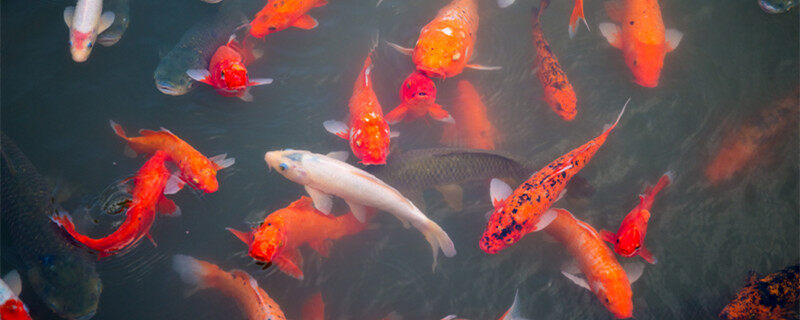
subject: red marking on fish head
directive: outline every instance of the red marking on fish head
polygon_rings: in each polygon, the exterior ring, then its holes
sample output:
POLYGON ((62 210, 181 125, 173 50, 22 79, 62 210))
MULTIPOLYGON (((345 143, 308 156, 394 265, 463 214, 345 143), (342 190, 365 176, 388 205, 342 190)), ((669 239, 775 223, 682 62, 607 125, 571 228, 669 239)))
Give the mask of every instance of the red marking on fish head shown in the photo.
POLYGON ((646 44, 636 43, 631 49, 627 50, 625 57, 626 63, 632 72, 634 78, 634 82, 642 86, 652 88, 658 85, 661 70, 662 70, 664 58, 666 54, 666 50, 663 45, 646 44))
POLYGON ((224 89, 231 90, 244 90, 249 82, 247 70, 241 61, 228 60, 219 64, 219 81, 218 83, 222 85, 224 89))
MULTIPOLYGON (((485 253, 494 254, 516 243, 526 232, 524 225, 523 227, 524 222, 517 222, 508 212, 508 203, 504 206, 497 207, 492 214, 488 224, 479 242, 480 247, 485 253)), ((510 210, 516 211, 516 208, 510 210)))
POLYGON ((370 113, 358 120, 351 130, 350 144, 355 155, 360 159, 362 164, 370 165, 385 164, 389 151, 390 137, 388 124, 386 124, 385 120, 376 113, 374 114, 370 113))
POLYGON ((435 100, 437 91, 436 87, 433 81, 422 72, 417 71, 410 74, 403 83, 400 90, 400 94, 402 101, 419 100, 431 101, 432 102, 435 100))
POLYGON ((74 61, 78 62, 82 62, 87 60, 89 56, 94 45, 93 36, 93 32, 86 32, 86 33, 75 30, 72 30, 70 34, 70 51, 74 61))
POLYGON ((0 318, 5 319, 14 320, 18 320, 31 319, 28 313, 27 309, 21 301, 17 299, 7 299, 0 308, 0 318))
POLYGON ((630 257, 637 253, 641 245, 641 241, 642 235, 638 228, 631 227, 619 231, 614 246, 615 251, 619 254, 626 257, 630 257))
POLYGON ((249 250, 249 255, 254 259, 265 262, 271 262, 277 254, 279 254, 286 244, 286 235, 284 221, 280 218, 270 217, 255 231, 253 241, 249 250))

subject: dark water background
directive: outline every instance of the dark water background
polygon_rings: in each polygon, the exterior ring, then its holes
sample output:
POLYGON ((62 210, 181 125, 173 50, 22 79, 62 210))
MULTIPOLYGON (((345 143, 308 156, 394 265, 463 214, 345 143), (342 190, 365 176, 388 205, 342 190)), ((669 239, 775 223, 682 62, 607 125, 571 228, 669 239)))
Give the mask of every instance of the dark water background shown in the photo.
MULTIPOLYGON (((221 97, 204 85, 179 98, 157 92, 152 77, 160 56, 170 50, 187 28, 217 7, 196 0, 132 1, 130 29, 115 47, 96 47, 87 63, 77 64, 70 59, 62 10, 73 1, 12 1, 2 1, 2 128, 43 172, 71 195, 64 205, 73 212, 81 230, 107 234, 109 217, 95 227, 90 221, 99 214, 78 209, 95 203, 104 189, 135 172, 144 161, 123 156, 123 142, 111 132, 107 121, 112 118, 130 131, 165 126, 208 156, 226 152, 237 159, 234 167, 219 172, 220 191, 205 196, 184 192, 174 197, 184 213, 181 218, 158 218, 152 233, 159 247, 144 241, 130 253, 98 262, 105 287, 95 319, 221 319, 240 315, 230 300, 210 290, 185 298, 184 287, 168 260, 178 252, 214 262, 226 269, 241 268, 251 273, 291 319, 298 319, 301 303, 313 292, 321 289, 330 319, 376 319, 394 310, 407 319, 438 319, 452 312, 473 319, 497 319, 510 304, 518 287, 524 314, 533 319, 611 319, 594 295, 570 283, 558 270, 569 257, 560 245, 545 241, 542 234, 530 234, 513 247, 490 257, 476 246, 489 205, 487 185, 469 187, 464 212, 452 212, 435 193, 427 193, 427 215, 440 224, 454 240, 459 255, 441 260, 438 272, 430 273, 430 252, 423 238, 385 213, 378 217, 379 228, 337 242, 328 260, 304 248, 306 281, 297 281, 279 272, 262 271, 243 255, 245 246, 223 228, 246 228, 245 219, 255 211, 280 209, 304 194, 302 187, 266 170, 264 151, 290 147, 322 153, 348 148, 345 142, 324 131, 321 122, 345 117, 352 86, 375 30, 385 39, 409 46, 446 0, 387 0, 376 9, 372 1, 336 0, 309 13, 321 22, 315 30, 290 29, 268 37, 265 57, 249 68, 251 77, 275 77, 274 84, 253 89, 254 103, 221 97)), ((605 123, 613 121, 626 98, 633 98, 627 112, 598 154, 580 174, 597 190, 590 198, 565 200, 557 204, 598 228, 614 229, 635 204, 637 193, 667 170, 675 170, 677 180, 656 199, 646 244, 661 262, 646 268, 643 278, 634 284, 634 316, 639 319, 713 318, 744 282, 747 271, 770 272, 800 261, 798 205, 798 127, 782 133, 776 146, 761 157, 761 164, 714 188, 701 175, 727 133, 737 129, 749 117, 789 95, 798 87, 798 10, 782 15, 766 15, 753 1, 660 1, 666 27, 681 30, 685 36, 676 51, 668 54, 658 89, 646 89, 633 84, 620 52, 608 45, 596 26, 607 19, 601 1, 586 1, 585 8, 592 32, 582 27, 573 41, 568 39, 567 26, 572 1, 555 0, 543 16, 545 33, 577 92, 579 113, 572 123, 563 122, 541 101, 541 87, 531 71, 530 0, 501 11, 493 1, 481 0, 475 63, 503 66, 501 72, 469 71, 439 83, 439 103, 447 107, 453 102, 457 79, 469 79, 483 96, 490 117, 504 138, 498 147, 543 165, 597 135, 605 123)), ((412 68, 410 59, 381 44, 376 53, 375 90, 386 113, 399 103, 397 88, 412 68)), ((422 121, 393 126, 402 136, 393 142, 402 150, 435 146, 441 125, 422 121)), ((30 291, 21 294, 37 319, 53 318, 30 291)), ((3 264, 3 273, 15 267, 3 264)))

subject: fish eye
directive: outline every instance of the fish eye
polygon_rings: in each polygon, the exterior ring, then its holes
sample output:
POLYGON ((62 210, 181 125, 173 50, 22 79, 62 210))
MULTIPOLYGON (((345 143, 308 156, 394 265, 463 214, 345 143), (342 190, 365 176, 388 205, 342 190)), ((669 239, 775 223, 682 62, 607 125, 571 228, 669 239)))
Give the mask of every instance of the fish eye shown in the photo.
POLYGON ((279 169, 282 171, 284 171, 288 169, 288 165, 286 163, 282 163, 279 165, 279 169))
POLYGON ((635 249, 637 249, 637 251, 640 247, 640 245, 636 245, 635 249))
POLYGON ((406 88, 409 88, 410 90, 411 86, 410 83, 406 83, 406 88))
POLYGON ((72 40, 69 40, 69 45, 72 46, 73 44, 72 40))
POLYGON ((609 302, 611 301, 607 298, 605 298, 606 305, 607 304, 611 303, 609 302))
POLYGON ((267 226, 271 226, 272 224, 271 223, 267 223, 267 226))
POLYGON ((356 140, 356 145, 357 147, 361 147, 362 143, 361 140, 356 140))
POLYGON ((267 30, 271 31, 275 31, 277 28, 273 26, 271 26, 267 28, 269 29, 267 30))
POLYGON ((87 48, 92 48, 92 43, 90 40, 87 45, 87 48))
POLYGON ((620 241, 618 237, 616 240, 617 245, 618 244, 619 244, 620 241))
POLYGON ((418 95, 421 96, 425 96, 428 95, 424 92, 419 92, 418 95))

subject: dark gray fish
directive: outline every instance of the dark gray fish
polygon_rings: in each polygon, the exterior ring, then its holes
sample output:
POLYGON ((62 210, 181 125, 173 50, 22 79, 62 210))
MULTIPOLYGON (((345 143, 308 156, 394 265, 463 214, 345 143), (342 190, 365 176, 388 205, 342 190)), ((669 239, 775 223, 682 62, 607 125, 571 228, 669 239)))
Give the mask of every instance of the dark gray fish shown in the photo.
POLYGON ((758 4, 765 12, 773 14, 784 13, 788 11, 797 5, 797 0, 758 0, 758 4))
POLYGON ((0 154, 2 159, 0 169, 0 194, 2 194, 2 216, 3 258, 13 262, 39 297, 47 304, 50 309, 64 318, 73 319, 89 319, 95 314, 102 289, 102 283, 95 269, 93 260, 84 252, 66 241, 58 227, 50 221, 49 216, 56 210, 51 189, 26 157, 6 135, 2 134, 0 154))
POLYGON ((113 45, 119 41, 127 29, 130 21, 130 9, 129 0, 105 0, 103 4, 105 10, 113 12, 115 15, 115 19, 111 26, 100 34, 97 38, 97 42, 102 45, 107 47, 113 45))
POLYGON ((391 157, 384 166, 371 166, 367 170, 391 186, 396 188, 408 198, 420 205, 421 194, 426 188, 436 187, 445 197, 445 201, 456 210, 461 210, 463 193, 460 186, 465 183, 482 181, 487 183, 493 178, 510 178, 516 180, 525 178, 538 169, 531 169, 531 166, 511 155, 502 152, 473 149, 451 148, 433 148, 408 151, 397 156, 391 157))
POLYGON ((238 27, 248 22, 247 18, 241 10, 239 0, 223 1, 218 10, 210 18, 198 19, 197 23, 187 30, 173 49, 162 58, 154 74, 155 85, 162 93, 170 95, 183 95, 193 88, 193 81, 185 72, 190 69, 207 69, 212 56, 219 47, 226 44, 230 37, 238 27))

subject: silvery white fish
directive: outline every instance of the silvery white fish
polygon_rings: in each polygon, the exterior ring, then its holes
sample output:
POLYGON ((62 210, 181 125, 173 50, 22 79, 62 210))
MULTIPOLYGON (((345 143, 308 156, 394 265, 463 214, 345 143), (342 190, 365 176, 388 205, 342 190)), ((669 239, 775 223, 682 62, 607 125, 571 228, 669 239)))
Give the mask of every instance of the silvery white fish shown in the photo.
POLYGON ((72 57, 75 62, 83 62, 87 60, 95 43, 98 34, 109 28, 113 22, 115 17, 114 12, 106 12, 101 15, 103 4, 103 0, 78 0, 75 7, 67 7, 63 14, 65 22, 70 29, 69 43, 72 57))
POLYGON ((276 151, 270 151, 265 154, 265 160, 269 167, 274 168, 282 175, 292 181, 305 186, 317 209, 326 214, 330 213, 332 205, 331 194, 344 199, 357 219, 363 222, 365 218, 367 207, 373 207, 390 213, 403 222, 405 226, 412 225, 422 233, 430 244, 433 251, 433 268, 435 269, 438 250, 441 249, 448 258, 454 256, 456 251, 450 238, 435 222, 429 219, 409 200, 392 187, 370 174, 344 162, 348 156, 348 152, 333 152, 326 155, 316 154, 308 151, 287 149, 276 151))

